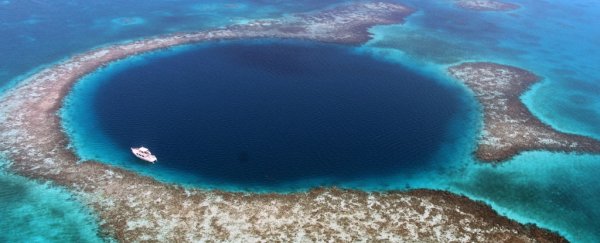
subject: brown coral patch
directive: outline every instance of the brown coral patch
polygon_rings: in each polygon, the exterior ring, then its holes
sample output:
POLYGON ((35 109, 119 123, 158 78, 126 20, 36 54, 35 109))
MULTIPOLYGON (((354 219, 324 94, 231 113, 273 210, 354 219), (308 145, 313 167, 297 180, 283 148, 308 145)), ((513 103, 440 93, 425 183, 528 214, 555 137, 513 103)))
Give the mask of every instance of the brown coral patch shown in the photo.
POLYGON ((534 84, 540 80, 538 76, 520 68, 500 64, 481 62, 465 63, 448 68, 450 74, 468 86, 474 93, 477 99, 483 107, 484 127, 476 153, 477 158, 483 161, 495 162, 504 161, 524 151, 539 150, 544 150, 560 152, 575 152, 600 153, 600 142, 588 137, 560 132, 545 124, 535 117, 521 101, 520 96, 534 84))

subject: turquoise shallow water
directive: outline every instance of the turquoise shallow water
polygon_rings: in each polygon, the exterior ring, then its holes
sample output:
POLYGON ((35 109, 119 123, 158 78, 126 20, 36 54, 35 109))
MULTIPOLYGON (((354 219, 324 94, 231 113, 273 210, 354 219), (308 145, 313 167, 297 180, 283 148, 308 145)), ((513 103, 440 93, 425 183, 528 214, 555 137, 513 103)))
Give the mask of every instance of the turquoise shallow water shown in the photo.
POLYGON ((491 204, 500 212, 521 222, 532 222, 551 229, 558 230, 570 240, 577 242, 597 242, 600 234, 600 226, 596 220, 600 215, 600 211, 597 207, 597 203, 600 198, 597 194, 600 190, 600 180, 597 175, 599 168, 600 156, 594 156, 582 155, 578 156, 543 152, 530 152, 517 157, 505 164, 496 167, 484 166, 473 166, 464 172, 461 177, 455 177, 446 181, 448 187, 453 191, 463 193, 472 197, 483 200, 491 204))
POLYGON ((71 194, 63 189, 47 184, 42 184, 30 181, 25 178, 7 173, 3 168, 0 172, 0 242, 106 242, 98 235, 99 230, 95 217, 92 212, 73 198, 71 194))
MULTIPOLYGON (((533 113, 546 123, 561 131, 576 133, 598 138, 599 97, 600 91, 599 70, 592 65, 598 62, 600 30, 591 23, 597 23, 600 6, 596 1, 517 1, 525 7, 510 14, 464 12, 444 3, 413 3, 426 8, 414 16, 403 26, 385 26, 373 28, 376 38, 369 45, 390 58, 403 62, 442 68, 446 65, 459 61, 492 61, 518 66, 530 70, 543 78, 542 82, 535 86, 521 98, 533 113)), ((531 222, 559 231, 575 242, 600 242, 600 228, 595 222, 600 213, 597 203, 600 199, 600 178, 595 174, 600 168, 600 157, 596 156, 537 152, 529 152, 499 166, 480 165, 469 156, 448 158, 451 164, 461 160, 464 166, 458 166, 441 174, 432 174, 416 180, 424 187, 444 189, 464 194, 491 204, 497 211, 523 222, 531 222)))
MULTIPOLYGON (((596 67, 600 60, 600 31, 595 24, 600 22, 600 4, 595 0, 558 1, 514 0, 524 7, 512 13, 474 12, 462 10, 450 5, 450 1, 430 1, 402 0, 419 10, 405 25, 375 27, 371 29, 375 39, 358 50, 373 54, 378 58, 395 61, 437 78, 444 85, 458 85, 443 76, 447 65, 466 60, 492 61, 519 66, 539 75, 545 79, 522 97, 528 108, 545 122, 559 130, 600 138, 600 131, 597 125, 600 120, 600 70, 596 67)), ((501 213, 522 222, 533 222, 560 232, 574 242, 600 242, 600 227, 595 221, 600 215, 600 179, 595 172, 600 170, 600 156, 535 152, 525 153, 500 166, 488 166, 473 160, 471 153, 474 148, 481 115, 472 97, 465 95, 469 118, 459 121, 452 130, 461 132, 450 134, 459 138, 451 144, 446 144, 432 159, 435 167, 416 173, 373 178, 347 182, 314 180, 281 186, 289 190, 301 190, 308 186, 332 183, 347 187, 369 190, 381 190, 415 188, 433 188, 462 193, 490 204, 501 213)), ((90 8, 79 25, 68 25, 74 36, 59 36, 53 30, 39 31, 40 25, 55 26, 62 22, 51 20, 59 15, 21 14, 19 21, 3 22, 3 26, 12 26, 5 36, 11 36, 2 47, 2 52, 15 58, 5 59, 0 71, 6 81, 37 66, 61 59, 66 55, 106 43, 185 29, 206 28, 223 24, 229 20, 221 16, 233 16, 234 21, 242 22, 252 17, 273 16, 296 10, 309 10, 321 6, 316 2, 303 7, 294 4, 274 5, 266 1, 249 1, 242 7, 227 8, 222 4, 181 4, 177 6, 149 5, 154 11, 142 11, 134 4, 126 4, 114 11, 90 8), (159 16, 176 16, 195 11, 199 14, 164 23, 159 16), (260 6, 265 6, 264 11, 252 12, 260 6), (48 17, 37 19, 35 15, 48 17), (25 24, 32 25, 22 29, 25 24)), ((88 155, 110 153, 118 162, 119 152, 110 150, 110 140, 84 140, 77 150, 88 155)), ((86 137, 85 130, 77 130, 75 124, 68 124, 66 128, 72 136, 86 137)), ((232 188, 225 185, 214 184, 206 186, 235 190, 256 188, 232 188)), ((94 117, 84 117, 88 128, 94 128, 94 117)), ((143 63, 143 57, 139 59, 128 64, 143 63)), ((78 96, 85 102, 90 96, 78 96)), ((73 112, 81 117, 87 113, 73 112)), ((91 86, 99 84, 86 81, 91 86)))

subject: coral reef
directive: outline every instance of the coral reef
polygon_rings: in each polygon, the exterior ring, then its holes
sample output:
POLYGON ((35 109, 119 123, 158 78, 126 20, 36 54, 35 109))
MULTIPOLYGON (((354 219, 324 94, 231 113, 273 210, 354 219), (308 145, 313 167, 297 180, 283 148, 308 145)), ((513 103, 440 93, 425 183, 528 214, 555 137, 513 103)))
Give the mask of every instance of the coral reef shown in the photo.
POLYGON ((457 6, 466 9, 480 11, 511 11, 520 8, 520 6, 515 4, 502 2, 503 1, 491 0, 456 0, 455 2, 457 6))
POLYGON ((495 162, 507 160, 523 151, 538 150, 545 150, 561 152, 581 152, 600 153, 600 142, 588 137, 560 132, 545 124, 535 117, 520 100, 520 96, 533 84, 541 80, 537 76, 523 69, 494 63, 477 62, 475 63, 465 63, 450 67, 448 70, 452 76, 462 81, 474 92, 476 97, 483 107, 484 121, 484 129, 475 155, 481 160, 495 162))

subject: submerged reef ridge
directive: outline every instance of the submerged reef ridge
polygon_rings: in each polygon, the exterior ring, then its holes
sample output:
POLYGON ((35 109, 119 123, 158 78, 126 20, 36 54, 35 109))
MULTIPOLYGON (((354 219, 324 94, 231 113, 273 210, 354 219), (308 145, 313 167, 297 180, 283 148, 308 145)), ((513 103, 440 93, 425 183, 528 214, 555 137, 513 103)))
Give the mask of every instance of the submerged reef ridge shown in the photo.
POLYGON ((332 188, 316 189, 303 193, 281 194, 254 194, 188 189, 168 184, 99 162, 91 161, 80 161, 69 147, 69 141, 62 131, 61 122, 56 113, 73 84, 87 74, 111 62, 137 54, 188 43, 229 39, 258 38, 289 38, 351 44, 361 43, 369 38, 366 28, 378 24, 399 23, 414 10, 402 5, 389 3, 357 3, 319 12, 295 15, 281 19, 258 21, 209 31, 168 35, 104 47, 74 56, 62 62, 42 70, 23 81, 0 96, 0 152, 11 160, 10 170, 26 177, 47 181, 66 187, 98 214, 103 233, 122 241, 274 241, 278 240, 311 241, 327 240, 350 241, 369 239, 387 241, 436 242, 565 242, 564 238, 555 233, 530 225, 522 225, 498 214, 485 204, 443 191, 417 190, 402 192, 370 193, 332 188))
POLYGON ((483 11, 509 11, 518 9, 520 6, 512 3, 508 3, 496 0, 456 0, 455 2, 459 7, 470 10, 483 11))
POLYGON ((534 84, 541 79, 534 74, 519 68, 500 64, 481 62, 465 63, 448 68, 451 75, 465 83, 474 93, 476 97, 483 107, 484 127, 476 153, 477 158, 484 161, 497 162, 506 160, 524 151, 539 150, 546 150, 560 152, 577 152, 600 153, 600 142, 588 137, 560 132, 545 124, 532 114, 522 102, 520 96, 534 84))

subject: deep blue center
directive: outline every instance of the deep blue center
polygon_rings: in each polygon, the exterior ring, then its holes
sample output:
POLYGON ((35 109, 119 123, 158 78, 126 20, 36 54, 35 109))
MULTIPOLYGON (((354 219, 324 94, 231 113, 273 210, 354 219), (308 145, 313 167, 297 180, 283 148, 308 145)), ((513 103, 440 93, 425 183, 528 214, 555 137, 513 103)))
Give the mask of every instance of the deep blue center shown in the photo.
MULTIPOLYGON (((241 184, 245 183, 270 185, 302 179, 329 178, 344 180, 374 175, 389 174, 422 168, 444 140, 450 122, 460 105, 457 90, 441 86, 430 78, 400 65, 378 60, 368 55, 355 53, 348 47, 302 42, 279 41, 275 42, 235 42, 214 44, 166 57, 152 59, 143 65, 122 70, 116 73, 99 89, 95 98, 94 108, 103 130, 119 147, 148 146, 159 159, 156 170, 162 167, 196 174, 205 178, 241 184)), ((131 163, 143 163, 134 159, 131 163)))

